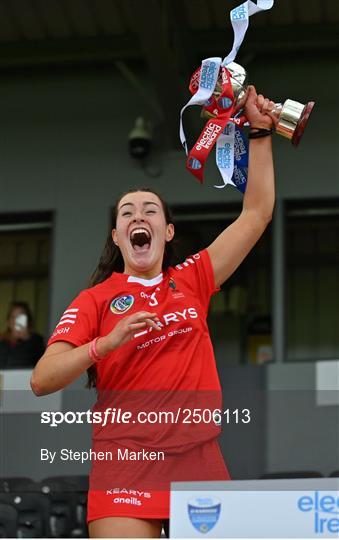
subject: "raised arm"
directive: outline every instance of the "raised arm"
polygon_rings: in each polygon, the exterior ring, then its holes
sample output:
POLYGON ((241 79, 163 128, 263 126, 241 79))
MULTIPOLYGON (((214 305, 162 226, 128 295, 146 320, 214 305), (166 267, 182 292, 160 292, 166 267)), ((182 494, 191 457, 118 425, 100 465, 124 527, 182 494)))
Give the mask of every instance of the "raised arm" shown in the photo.
MULTIPOLYGON (((250 140, 249 149, 249 161, 247 186, 243 201, 243 207, 240 216, 218 236, 208 249, 214 272, 215 282, 218 287, 234 272, 261 236, 272 217, 275 194, 271 136, 261 138, 250 140)), ((275 123, 274 117, 270 113, 274 106, 273 102, 256 93, 255 87, 250 86, 245 108, 245 112, 252 128, 259 128, 270 129, 275 123)))
MULTIPOLYGON (((59 390, 69 385, 74 381, 94 363, 89 354, 90 343, 85 344, 77 347, 67 342, 60 341, 50 345, 35 367, 32 374, 31 381, 31 387, 34 393, 38 396, 49 394, 59 390)), ((160 327, 156 324, 159 320, 156 313, 141 311, 125 317, 121 320, 107 336, 101 337, 97 340, 96 349, 103 362, 105 356, 133 338, 134 334, 139 330, 148 326, 160 331, 160 327)))

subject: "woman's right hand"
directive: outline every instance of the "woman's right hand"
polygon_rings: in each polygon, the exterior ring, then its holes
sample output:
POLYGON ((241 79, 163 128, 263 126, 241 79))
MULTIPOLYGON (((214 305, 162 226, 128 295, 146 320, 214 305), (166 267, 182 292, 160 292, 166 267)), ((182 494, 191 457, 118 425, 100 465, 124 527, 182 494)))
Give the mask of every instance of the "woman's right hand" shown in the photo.
POLYGON ((107 335, 99 339, 97 343, 97 349, 100 356, 104 356, 105 355, 131 340, 138 331, 149 327, 160 331, 161 327, 158 325, 159 319, 156 313, 153 313, 145 311, 141 311, 125 317, 117 323, 113 330, 107 335))
POLYGON ((267 98, 266 98, 261 94, 257 95, 256 89, 253 85, 249 85, 248 90, 247 97, 245 105, 245 114, 249 122, 251 127, 261 129, 261 128, 268 129, 274 128, 278 121, 277 116, 272 113, 272 111, 275 107, 275 103, 267 98))

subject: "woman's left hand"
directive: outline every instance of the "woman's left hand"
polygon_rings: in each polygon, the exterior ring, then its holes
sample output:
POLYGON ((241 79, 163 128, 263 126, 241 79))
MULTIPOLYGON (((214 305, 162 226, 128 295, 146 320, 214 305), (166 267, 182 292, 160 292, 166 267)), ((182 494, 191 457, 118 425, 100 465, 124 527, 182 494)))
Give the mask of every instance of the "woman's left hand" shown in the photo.
POLYGON ((245 110, 245 114, 252 128, 267 129, 274 128, 277 122, 277 118, 272 112, 275 106, 275 103, 267 98, 266 98, 261 94, 258 95, 254 86, 250 85, 248 89, 248 93, 244 109, 245 110))

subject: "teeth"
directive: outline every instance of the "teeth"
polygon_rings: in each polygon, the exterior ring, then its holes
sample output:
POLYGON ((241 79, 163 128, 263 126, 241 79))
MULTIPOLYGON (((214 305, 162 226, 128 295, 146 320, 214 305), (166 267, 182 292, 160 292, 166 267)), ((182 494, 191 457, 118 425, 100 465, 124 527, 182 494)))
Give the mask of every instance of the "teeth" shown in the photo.
POLYGON ((134 229, 131 233, 131 237, 132 239, 135 234, 146 234, 147 237, 150 238, 150 232, 149 234, 148 230, 141 228, 137 228, 139 229, 134 229))

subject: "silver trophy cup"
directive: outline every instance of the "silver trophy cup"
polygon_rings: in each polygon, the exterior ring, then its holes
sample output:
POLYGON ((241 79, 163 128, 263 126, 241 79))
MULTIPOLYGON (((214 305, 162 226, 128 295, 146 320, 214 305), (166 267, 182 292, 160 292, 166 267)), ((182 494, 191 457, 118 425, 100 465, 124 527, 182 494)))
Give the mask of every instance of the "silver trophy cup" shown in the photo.
MULTIPOLYGON (((292 144, 297 147, 302 137, 310 115, 315 104, 312 100, 305 105, 291 99, 287 99, 283 104, 276 104, 272 112, 277 117, 277 123, 275 129, 276 133, 292 141, 292 144)), ((244 105, 246 100, 248 85, 247 78, 247 74, 244 68, 239 64, 232 62, 226 66, 231 75, 231 82, 235 100, 236 110, 240 110, 244 105)), ((221 91, 221 87, 217 84, 214 96, 218 97, 218 93, 221 91)))

